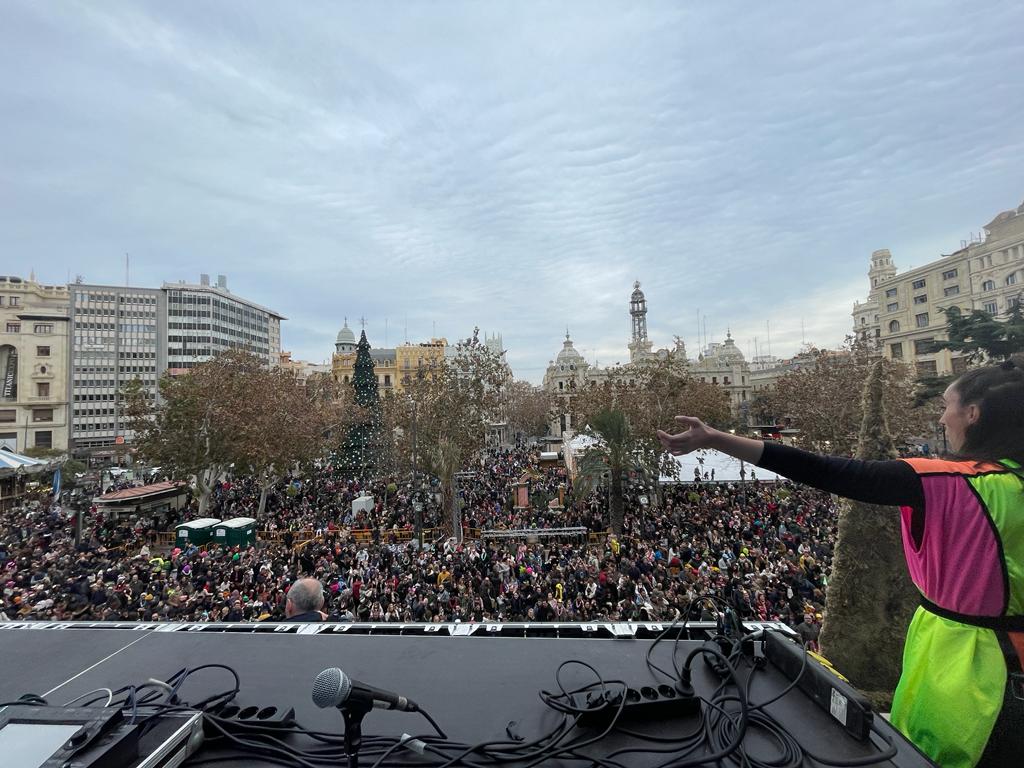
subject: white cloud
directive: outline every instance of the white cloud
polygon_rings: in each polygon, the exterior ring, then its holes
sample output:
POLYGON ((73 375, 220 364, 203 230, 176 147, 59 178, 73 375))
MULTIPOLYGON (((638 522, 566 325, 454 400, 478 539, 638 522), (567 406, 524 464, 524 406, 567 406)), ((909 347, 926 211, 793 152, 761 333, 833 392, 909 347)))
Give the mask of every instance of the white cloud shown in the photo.
POLYGON ((9 3, 0 33, 0 96, 7 107, 0 135, 8 161, 0 167, 0 248, 16 270, 60 282, 69 271, 95 281, 119 281, 126 250, 138 280, 151 283, 227 272, 233 289, 288 316, 283 339, 298 358, 324 359, 343 316, 365 315, 375 344, 402 338, 407 319, 410 339, 466 336, 474 326, 502 333, 514 368, 536 382, 559 348, 567 323, 578 347, 608 363, 627 358, 629 292, 639 277, 651 302, 651 335, 662 345, 678 332, 695 351, 698 308, 718 338, 731 326, 742 348, 771 321, 773 353, 790 354, 799 346, 801 317, 810 341, 835 344, 849 326, 850 302, 864 293, 869 252, 889 246, 898 265, 918 264, 945 250, 1022 197, 1024 81, 1009 76, 1022 59, 1024 10, 1018 3, 918 2, 748 8, 741 19, 725 5, 513 4, 442 3, 368 6, 305 3, 288 11, 236 1, 210 5, 9 3))

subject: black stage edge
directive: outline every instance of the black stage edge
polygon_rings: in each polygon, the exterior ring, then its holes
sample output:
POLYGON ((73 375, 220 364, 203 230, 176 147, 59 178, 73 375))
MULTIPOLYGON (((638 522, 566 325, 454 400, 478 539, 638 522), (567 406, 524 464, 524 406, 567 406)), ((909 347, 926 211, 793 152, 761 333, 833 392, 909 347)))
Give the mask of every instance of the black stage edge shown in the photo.
MULTIPOLYGON (((556 690, 554 674, 561 662, 577 658, 596 667, 606 679, 618 678, 637 688, 660 683, 645 666, 645 653, 668 624, 650 623, 590 624, 168 624, 27 622, 0 624, 0 701, 12 700, 27 692, 37 694, 58 705, 100 687, 116 688, 152 678, 165 679, 182 668, 216 662, 234 667, 241 679, 240 706, 295 708, 297 720, 308 728, 341 733, 339 712, 317 708, 311 701, 312 682, 321 669, 337 665, 354 678, 414 699, 437 720, 453 740, 473 742, 506 737, 506 725, 515 720, 519 733, 528 739, 547 731, 561 717, 545 707, 537 695, 541 689, 556 690)), ((797 689, 767 708, 810 751, 839 761, 878 755, 884 746, 876 735, 869 744, 857 741, 797 689)), ((395 736, 425 732, 425 722, 416 714, 375 710, 365 718, 363 734, 395 736)), ((180 691, 182 699, 194 701, 230 686, 231 676, 220 669, 196 673, 180 691)), ((924 768, 932 764, 878 715, 876 726, 899 747, 897 756, 885 764, 899 768, 924 768)), ((758 703, 781 691, 788 681, 770 665, 755 678, 750 698, 758 703)), ((634 726, 659 736, 691 731, 697 720, 689 716, 634 726)), ((709 695, 719 682, 698 658, 692 683, 698 694, 709 695)), ((671 670, 672 642, 663 641, 654 651, 653 661, 671 670)), ((594 680, 576 665, 562 673, 567 685, 581 685, 594 680)), ((701 638, 714 631, 714 623, 691 622, 686 637, 701 638)), ((689 649, 700 647, 701 639, 680 641, 680 662, 689 649)), ((754 732, 746 742, 756 750, 762 742, 754 732)), ((644 766, 665 762, 662 756, 650 755, 644 766)), ((593 754, 602 754, 623 743, 613 741, 593 754)), ((237 765, 261 765, 257 759, 247 759, 237 765)), ((748 623, 749 629, 782 625, 748 623)), ((807 758, 805 766, 821 765, 807 758)))

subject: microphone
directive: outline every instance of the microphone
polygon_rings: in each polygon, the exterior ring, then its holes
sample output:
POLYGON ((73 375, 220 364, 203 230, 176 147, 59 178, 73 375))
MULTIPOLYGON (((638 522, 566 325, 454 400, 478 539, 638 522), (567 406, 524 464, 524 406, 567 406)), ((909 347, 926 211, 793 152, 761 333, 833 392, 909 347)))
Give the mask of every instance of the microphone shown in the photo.
POLYGON ((360 701, 378 708, 411 712, 419 711, 418 705, 405 697, 392 692, 370 686, 351 678, 338 667, 323 669, 315 678, 312 695, 313 702, 320 708, 336 707, 341 708, 349 701, 360 701))

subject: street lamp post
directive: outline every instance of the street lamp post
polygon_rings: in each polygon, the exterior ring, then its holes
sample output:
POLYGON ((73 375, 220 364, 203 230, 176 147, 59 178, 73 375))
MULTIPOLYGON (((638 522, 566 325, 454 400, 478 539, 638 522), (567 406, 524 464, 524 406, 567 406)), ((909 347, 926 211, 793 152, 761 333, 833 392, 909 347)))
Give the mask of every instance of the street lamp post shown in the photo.
POLYGON ((418 479, 418 467, 416 415, 416 401, 411 398, 412 408, 413 471, 413 493, 414 525, 418 548, 419 550, 423 548, 422 527, 422 502, 417 500, 420 493, 418 479))
MULTIPOLYGON (((740 462, 740 474, 741 494, 741 498, 744 509, 746 506, 747 499, 746 484, 746 473, 744 460, 741 457, 740 462)), ((730 434, 735 434, 736 430, 734 429, 730 429, 730 434)))

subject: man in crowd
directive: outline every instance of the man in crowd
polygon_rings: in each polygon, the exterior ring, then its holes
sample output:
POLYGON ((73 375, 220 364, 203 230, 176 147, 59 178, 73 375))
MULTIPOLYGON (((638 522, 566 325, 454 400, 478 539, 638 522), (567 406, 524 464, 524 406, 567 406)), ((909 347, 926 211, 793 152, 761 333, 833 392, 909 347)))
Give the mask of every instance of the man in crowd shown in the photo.
POLYGON ((320 622, 326 620, 326 614, 321 611, 324 604, 323 585, 315 578, 304 578, 294 583, 288 591, 285 608, 286 622, 320 622))

